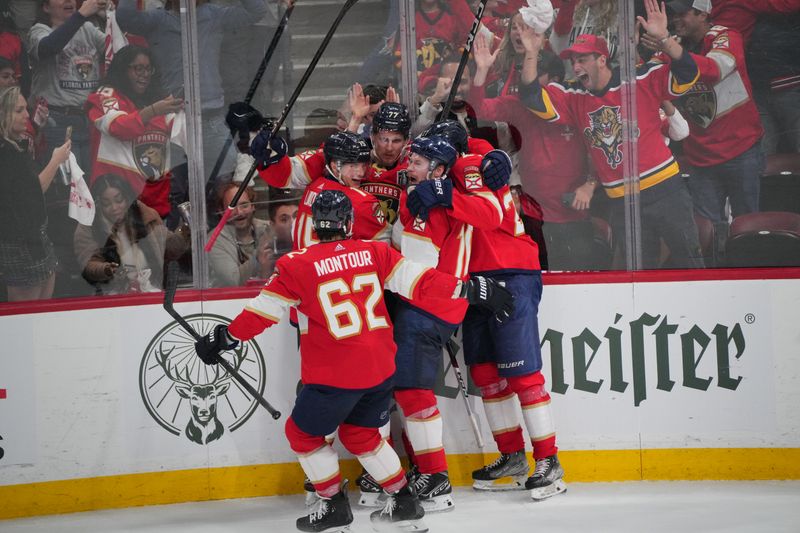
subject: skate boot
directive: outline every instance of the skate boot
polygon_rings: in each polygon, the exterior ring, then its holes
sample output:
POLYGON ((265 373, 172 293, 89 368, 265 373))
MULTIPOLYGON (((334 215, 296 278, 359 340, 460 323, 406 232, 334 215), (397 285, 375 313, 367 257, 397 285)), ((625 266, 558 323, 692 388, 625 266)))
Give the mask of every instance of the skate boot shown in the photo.
POLYGON ((566 491, 566 486, 563 477, 564 473, 556 454, 536 461, 536 466, 533 474, 525 483, 525 488, 531 490, 531 498, 535 501, 541 501, 566 491))
POLYGON ((360 494, 359 505, 367 507, 381 507, 385 502, 386 495, 378 482, 374 480, 374 478, 364 470, 361 475, 357 478, 356 482, 360 490, 360 494))
POLYGON ((374 531, 383 532, 412 532, 423 533, 429 530, 422 520, 425 513, 412 486, 407 485, 396 493, 388 495, 383 510, 371 512, 370 518, 374 531))
POLYGON ((323 532, 332 533, 347 532, 351 531, 349 526, 353 521, 353 517, 347 495, 347 480, 342 485, 340 492, 329 498, 320 497, 317 503, 308 515, 297 519, 296 524, 297 529, 304 532, 318 533, 323 532))
POLYGON ((311 507, 317 503, 320 499, 316 492, 316 490, 313 485, 308 478, 305 478, 303 486, 305 493, 305 504, 307 507, 311 507))
POLYGON ((452 490, 447 471, 431 474, 420 474, 419 472, 413 482, 413 486, 422 506, 427 513, 432 512, 449 511, 454 509, 454 503, 452 497, 452 490))
POLYGON ((497 491, 514 490, 522 490, 525 486, 525 482, 529 471, 529 467, 524 449, 510 454, 503 454, 496 460, 490 464, 472 473, 473 483, 473 488, 477 490, 497 491))

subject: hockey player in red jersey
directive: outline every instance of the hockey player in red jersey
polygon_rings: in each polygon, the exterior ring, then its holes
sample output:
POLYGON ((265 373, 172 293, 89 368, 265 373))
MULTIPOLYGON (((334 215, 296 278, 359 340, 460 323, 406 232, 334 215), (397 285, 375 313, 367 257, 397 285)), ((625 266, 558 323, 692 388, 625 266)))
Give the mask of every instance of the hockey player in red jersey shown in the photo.
MULTIPOLYGON (((467 192, 480 186, 491 189, 502 211, 502 223, 494 229, 474 228, 469 271, 490 275, 515 295, 515 310, 508 320, 501 323, 471 305, 463 320, 463 337, 465 361, 469 366, 472 379, 481 391, 486 416, 501 455, 497 461, 472 473, 473 487, 479 490, 499 490, 524 487, 531 490, 531 497, 536 500, 544 499, 564 491, 563 470, 558 460, 553 419, 550 409, 550 398, 544 386, 538 329, 538 308, 542 287, 537 245, 526 235, 513 201, 508 183, 511 170, 511 160, 501 150, 492 150, 481 157, 468 155, 458 161, 463 164, 463 179, 452 179, 457 191, 467 192), (517 413, 517 402, 521 406, 525 425, 531 440, 536 468, 530 477, 523 436, 517 413), (515 483, 497 483, 510 476, 515 483)), ((468 149, 466 131, 457 121, 430 126, 433 130, 445 135, 462 150, 468 149)), ((413 214, 432 205, 431 201, 411 202, 412 193, 408 202, 413 214)))
POLYGON ((312 223, 311 206, 317 195, 323 190, 341 190, 348 196, 354 208, 356 222, 353 231, 355 238, 389 241, 391 228, 377 199, 372 195, 360 190, 359 187, 367 172, 370 158, 368 145, 363 138, 351 132, 336 132, 329 137, 320 150, 306 152, 298 156, 290 157, 286 156, 285 142, 278 138, 269 140, 268 132, 262 132, 254 140, 250 150, 254 157, 262 156, 266 160, 271 159, 275 162, 258 171, 265 182, 274 187, 283 188, 305 189, 293 230, 293 249, 298 250, 312 245, 318 242, 312 223))
POLYGON ((407 161, 406 151, 411 123, 407 107, 403 104, 391 102, 385 102, 379 108, 374 116, 370 133, 370 141, 372 145, 370 166, 364 179, 361 184, 361 189, 375 196, 380 202, 386 213, 388 222, 392 225, 396 220, 399 207, 400 195, 405 185, 399 177, 402 170, 406 167, 407 161))
MULTIPOLYGON (((395 398, 405 417, 407 434, 417 472, 413 482, 424 508, 428 511, 451 510, 453 506, 442 432, 442 422, 433 390, 437 373, 440 367, 443 347, 461 322, 467 309, 467 303, 429 297, 422 301, 414 301, 404 298, 398 305, 394 315, 397 371, 395 378, 395 398)), ((458 156, 456 149, 442 137, 419 137, 411 143, 407 173, 410 192, 401 197, 400 217, 393 227, 393 242, 407 258, 467 280, 471 249, 473 225, 497 226, 502 218, 499 204, 489 190, 465 193, 454 191, 452 180, 447 176, 458 156), (424 204, 424 216, 413 217, 408 206, 413 203, 424 204)))
POLYGON ((198 356, 209 365, 218 362, 222 352, 252 338, 281 320, 294 304, 309 318, 309 331, 301 337, 301 378, 304 384, 285 429, 291 447, 321 498, 313 512, 296 520, 300 531, 340 531, 353 521, 335 450, 324 438, 337 429, 344 448, 352 452, 389 495, 384 509, 372 513, 371 519, 377 531, 389 524, 407 531, 428 531, 421 521, 424 512, 394 450, 382 440, 377 428, 387 421, 395 367, 392 328, 383 299, 384 288, 414 300, 430 297, 481 303, 494 311, 512 312, 514 306, 507 291, 481 276, 466 281, 407 260, 383 242, 349 239, 354 215, 350 199, 341 190, 322 190, 312 205, 314 228, 321 243, 280 257, 274 273, 260 293, 229 326, 219 325, 195 345, 198 356))

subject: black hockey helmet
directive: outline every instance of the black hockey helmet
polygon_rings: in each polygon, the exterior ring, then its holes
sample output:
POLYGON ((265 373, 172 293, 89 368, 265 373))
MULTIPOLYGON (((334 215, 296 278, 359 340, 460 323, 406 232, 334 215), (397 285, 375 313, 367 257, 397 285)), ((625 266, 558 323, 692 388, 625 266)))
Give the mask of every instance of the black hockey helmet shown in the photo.
POLYGON ((444 120, 431 125, 423 132, 422 136, 426 137, 441 136, 448 140, 453 147, 460 153, 468 153, 468 135, 466 130, 461 123, 455 120, 444 120))
POLYGON ((430 161, 430 171, 433 171, 440 164, 445 166, 445 173, 449 170, 455 162, 458 155, 452 144, 444 136, 434 136, 430 137, 418 137, 411 144, 410 151, 423 157, 430 161))
POLYGON ((385 131, 395 131, 400 133, 406 138, 408 138, 411 125, 411 121, 407 107, 403 104, 391 102, 385 102, 379 108, 373 117, 372 128, 372 132, 385 131))
POLYGON ((311 205, 313 225, 318 236, 323 239, 339 236, 344 237, 350 237, 353 220, 353 209, 351 201, 344 192, 337 190, 322 190, 311 205))
POLYGON ((330 165, 333 160, 342 163, 368 163, 370 160, 370 149, 368 144, 364 138, 354 133, 345 131, 332 133, 324 143, 323 150, 326 165, 330 165))

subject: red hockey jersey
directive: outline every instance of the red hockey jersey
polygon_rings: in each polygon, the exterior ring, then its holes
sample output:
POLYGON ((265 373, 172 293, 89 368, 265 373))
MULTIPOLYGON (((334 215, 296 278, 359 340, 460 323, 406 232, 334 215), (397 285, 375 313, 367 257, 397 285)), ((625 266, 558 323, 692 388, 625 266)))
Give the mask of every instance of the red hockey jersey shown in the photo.
POLYGON ((371 194, 377 198, 386 214, 387 220, 392 225, 397 218, 400 206, 400 197, 405 188, 404 184, 400 183, 400 172, 406 169, 407 165, 407 157, 404 152, 395 166, 390 169, 388 169, 374 162, 370 165, 369 169, 364 179, 359 186, 360 189, 371 194))
POLYGON ((305 152, 297 156, 283 158, 277 163, 259 172, 263 180, 273 187, 286 188, 305 189, 298 210, 298 214, 293 229, 293 250, 299 250, 319 242, 313 227, 311 212, 311 206, 321 190, 330 189, 343 191, 351 201, 354 210, 353 235, 354 239, 380 240, 389 241, 391 228, 379 201, 372 195, 360 190, 343 185, 331 177, 327 177, 322 149, 305 152))
POLYGON ((248 340, 281 320, 291 306, 296 306, 308 319, 307 329, 300 328, 301 378, 304 384, 317 384, 349 389, 369 388, 382 383, 395 372, 395 346, 391 324, 383 298, 383 290, 387 289, 414 300, 423 296, 443 299, 452 298, 460 285, 456 278, 407 260, 385 243, 349 239, 322 243, 282 257, 277 262, 275 272, 257 297, 251 300, 229 326, 229 332, 237 339, 248 340))
MULTIPOLYGON (((499 226, 501 219, 501 211, 494 195, 481 185, 481 189, 475 188, 469 193, 454 189, 453 194, 453 204, 451 208, 438 207, 431 209, 427 220, 412 216, 407 207, 407 194, 404 192, 401 198, 400 216, 393 228, 393 242, 405 256, 414 261, 452 275, 462 280, 467 280, 472 249, 473 224, 489 228, 499 226)), ((452 325, 460 324, 467 309, 466 300, 456 303, 448 299, 427 298, 410 304, 452 325)))
POLYGON ((89 182, 90 186, 98 176, 107 173, 117 174, 125 178, 143 203, 154 209, 164 218, 170 211, 169 193, 170 189, 169 171, 170 165, 170 137, 173 117, 156 116, 144 124, 135 105, 127 97, 110 87, 100 87, 96 92, 89 95, 87 103, 89 121, 95 126, 90 129, 90 135, 93 163, 89 182))
POLYGON ((700 79, 689 91, 674 102, 690 125, 691 137, 683 145, 687 162, 696 166, 705 167, 720 164, 741 154, 753 146, 763 136, 763 129, 757 108, 752 97, 752 89, 746 67, 743 40, 739 33, 722 26, 714 26, 706 33, 699 55, 692 54, 700 71, 700 79))
MULTIPOLYGON (((520 99, 539 117, 552 122, 572 125, 578 128, 606 193, 611 199, 624 197, 622 131, 622 101, 619 71, 614 69, 612 78, 607 87, 598 92, 590 92, 575 82, 562 85, 551 82, 543 89, 536 80, 530 85, 520 87, 520 99)), ((670 150, 663 141, 660 131, 661 121, 659 113, 660 104, 664 99, 671 100, 687 92, 699 77, 699 71, 690 53, 684 53, 680 60, 669 63, 646 63, 637 69, 636 97, 639 132, 638 145, 638 160, 640 187, 646 189, 664 181, 678 173, 679 167, 670 150)))

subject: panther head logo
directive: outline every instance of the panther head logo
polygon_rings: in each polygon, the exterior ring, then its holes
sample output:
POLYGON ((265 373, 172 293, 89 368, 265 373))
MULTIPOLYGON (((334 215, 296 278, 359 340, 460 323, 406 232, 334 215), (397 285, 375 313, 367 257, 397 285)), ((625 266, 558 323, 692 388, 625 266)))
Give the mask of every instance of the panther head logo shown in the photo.
POLYGON ((605 156, 609 166, 614 170, 622 163, 623 157, 621 149, 622 137, 622 124, 620 106, 604 106, 588 114, 591 126, 584 129, 584 133, 591 147, 601 150, 605 156))

